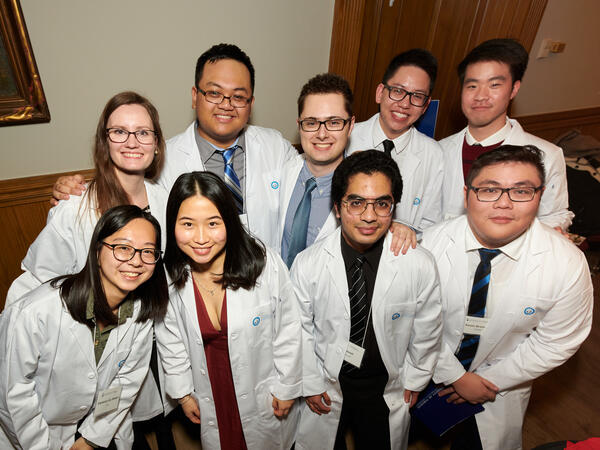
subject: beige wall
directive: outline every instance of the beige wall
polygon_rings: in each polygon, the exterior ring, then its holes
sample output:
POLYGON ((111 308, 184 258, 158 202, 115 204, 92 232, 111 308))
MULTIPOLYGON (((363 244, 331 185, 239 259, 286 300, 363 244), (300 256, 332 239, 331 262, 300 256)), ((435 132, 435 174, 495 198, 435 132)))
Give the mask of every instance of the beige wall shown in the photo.
POLYGON ((46 124, 23 125, 0 128, 0 179, 6 179, 87 168, 91 167, 91 144, 97 120, 106 101, 115 93, 131 89, 149 97, 159 110, 164 134, 169 137, 181 132, 194 119, 190 95, 197 57, 212 44, 223 42, 238 44, 251 58, 256 70, 256 98, 251 121, 255 124, 279 129, 291 142, 298 142, 295 126, 297 97, 300 88, 310 76, 327 70, 332 26, 334 0, 227 0, 217 1, 195 0, 167 1, 130 0, 126 1, 20 0, 52 117, 51 122, 46 124))
POLYGON ((512 114, 516 116, 570 110, 600 106, 600 0, 549 0, 530 54, 529 67, 526 73, 522 87, 513 105, 512 114), (566 42, 565 52, 558 54, 550 54, 549 58, 535 59, 544 37, 557 41, 566 42))

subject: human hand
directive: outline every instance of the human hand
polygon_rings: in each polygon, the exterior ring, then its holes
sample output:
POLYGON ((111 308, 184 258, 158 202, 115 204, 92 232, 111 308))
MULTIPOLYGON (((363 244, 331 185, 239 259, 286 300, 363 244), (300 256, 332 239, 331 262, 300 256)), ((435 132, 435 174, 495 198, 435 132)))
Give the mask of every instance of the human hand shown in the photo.
POLYGON ((273 399, 272 406, 274 411, 274 415, 278 418, 285 418, 288 414, 292 406, 296 399, 286 400, 280 400, 273 395, 273 399))
POLYGON ((418 398, 419 392, 417 391, 413 391, 406 389, 404 391, 404 399, 405 403, 409 404, 409 408, 412 408, 416 403, 418 398))
POLYGON ((458 404, 467 401, 473 404, 496 400, 494 399, 499 390, 499 388, 488 380, 472 372, 466 372, 463 376, 456 381, 450 386, 440 391, 438 395, 442 396, 451 394, 446 401, 458 404))
POLYGON ((331 402, 330 398, 326 392, 322 392, 324 393, 306 397, 305 396, 305 400, 311 411, 318 415, 327 414, 330 412, 331 408, 330 409, 331 402))
POLYGON ((178 401, 181 406, 183 411, 186 416, 192 423, 197 424, 201 423, 199 407, 196 398, 192 394, 188 394, 182 398, 178 400, 178 401))
POLYGON ((52 197, 49 202, 54 206, 56 206, 60 200, 68 200, 71 195, 81 195, 85 189, 85 180, 83 176, 79 174, 71 176, 61 176, 56 182, 53 187, 52 197))
POLYGON ((79 437, 70 448, 70 450, 94 450, 94 447, 93 447, 87 443, 83 437, 79 437))
POLYGON ((389 229, 393 235, 390 249, 397 257, 399 253, 406 254, 410 247, 416 248, 417 240, 415 231, 406 225, 393 221, 389 229))

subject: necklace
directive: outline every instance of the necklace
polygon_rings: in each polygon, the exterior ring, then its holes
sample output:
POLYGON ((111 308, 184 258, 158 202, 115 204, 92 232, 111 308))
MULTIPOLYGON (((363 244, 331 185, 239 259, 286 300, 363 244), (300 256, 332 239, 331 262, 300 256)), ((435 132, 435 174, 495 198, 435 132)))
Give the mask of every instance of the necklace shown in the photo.
POLYGON ((212 296, 214 296, 217 288, 215 287, 212 289, 209 288, 200 283, 199 278, 198 276, 194 276, 194 280, 198 286, 199 287, 206 291, 212 296))

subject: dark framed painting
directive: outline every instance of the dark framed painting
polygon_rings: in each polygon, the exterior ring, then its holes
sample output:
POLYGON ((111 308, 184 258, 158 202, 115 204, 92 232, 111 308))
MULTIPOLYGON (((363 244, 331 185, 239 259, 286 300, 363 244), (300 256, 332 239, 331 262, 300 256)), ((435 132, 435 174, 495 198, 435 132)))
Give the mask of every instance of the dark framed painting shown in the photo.
POLYGON ((50 114, 28 34, 19 0, 0 0, 0 126, 45 122, 50 122, 50 114))

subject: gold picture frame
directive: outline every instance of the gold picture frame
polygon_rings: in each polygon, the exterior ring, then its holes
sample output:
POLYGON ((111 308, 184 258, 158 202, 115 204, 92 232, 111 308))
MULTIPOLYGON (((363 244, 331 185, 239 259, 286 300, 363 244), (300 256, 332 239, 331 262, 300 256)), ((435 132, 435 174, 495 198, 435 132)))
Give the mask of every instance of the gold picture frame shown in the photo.
POLYGON ((0 126, 46 122, 50 122, 50 114, 32 49, 19 0, 0 0, 0 126))

